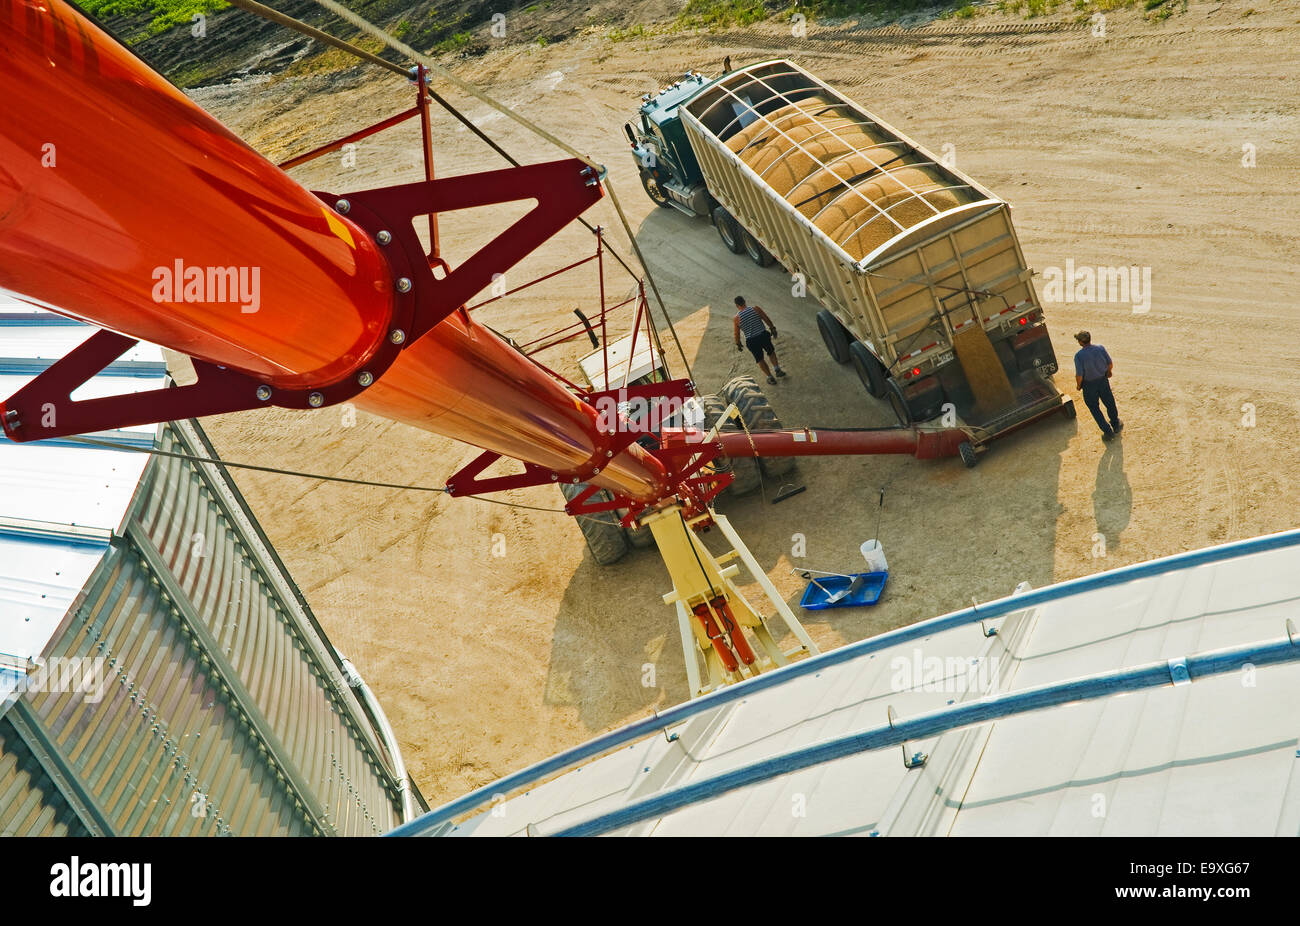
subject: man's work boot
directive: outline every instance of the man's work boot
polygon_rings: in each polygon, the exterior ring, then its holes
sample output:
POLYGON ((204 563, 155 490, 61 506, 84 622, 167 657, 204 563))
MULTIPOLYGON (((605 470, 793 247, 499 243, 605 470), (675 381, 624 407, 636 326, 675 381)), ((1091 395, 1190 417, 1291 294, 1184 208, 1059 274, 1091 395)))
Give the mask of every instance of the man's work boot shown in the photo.
POLYGON ((767 378, 767 382, 770 384, 776 384, 777 380, 774 376, 769 375, 767 378))
POLYGON ((776 377, 784 377, 787 375, 783 369, 778 366, 774 370, 776 377))
POLYGON ((1117 434, 1123 430, 1124 425, 1122 421, 1118 421, 1113 426, 1113 433, 1117 434))

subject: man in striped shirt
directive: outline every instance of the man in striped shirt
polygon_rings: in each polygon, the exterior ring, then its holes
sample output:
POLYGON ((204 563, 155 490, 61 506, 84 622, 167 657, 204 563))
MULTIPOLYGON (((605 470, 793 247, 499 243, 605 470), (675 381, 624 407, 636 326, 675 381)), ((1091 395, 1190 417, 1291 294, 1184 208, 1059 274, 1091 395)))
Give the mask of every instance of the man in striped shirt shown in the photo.
POLYGON ((743 350, 741 339, 743 333, 746 344, 758 365, 765 375, 769 384, 776 384, 776 377, 783 377, 787 375, 782 369, 774 349, 773 340, 778 334, 774 325, 761 307, 747 305, 744 296, 736 296, 735 301, 736 313, 733 320, 733 332, 737 350, 743 350), (770 369, 764 358, 764 353, 771 358, 773 369, 770 369))

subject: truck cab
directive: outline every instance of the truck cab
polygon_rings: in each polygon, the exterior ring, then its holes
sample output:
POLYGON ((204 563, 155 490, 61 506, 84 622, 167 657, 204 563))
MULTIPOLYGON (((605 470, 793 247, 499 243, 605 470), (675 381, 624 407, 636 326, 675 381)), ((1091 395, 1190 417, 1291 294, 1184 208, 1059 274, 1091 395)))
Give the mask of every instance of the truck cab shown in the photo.
POLYGON ((630 124, 625 127, 642 181, 648 195, 660 206, 676 208, 691 216, 710 216, 714 204, 708 192, 700 166, 687 138, 677 110, 713 81, 698 72, 688 72, 679 81, 655 93, 643 95, 636 127, 630 124))
MULTIPOLYGON (((643 95, 636 126, 628 122, 625 127, 643 186, 648 196, 659 206, 676 209, 691 217, 707 217, 716 228, 726 247, 734 253, 747 253, 756 264, 764 268, 774 263, 773 255, 725 208, 712 195, 681 118, 681 109, 727 75, 710 80, 697 71, 687 73, 678 81, 652 94, 643 95)), ((742 89, 730 103, 731 118, 739 129, 757 119, 749 94, 742 89)))

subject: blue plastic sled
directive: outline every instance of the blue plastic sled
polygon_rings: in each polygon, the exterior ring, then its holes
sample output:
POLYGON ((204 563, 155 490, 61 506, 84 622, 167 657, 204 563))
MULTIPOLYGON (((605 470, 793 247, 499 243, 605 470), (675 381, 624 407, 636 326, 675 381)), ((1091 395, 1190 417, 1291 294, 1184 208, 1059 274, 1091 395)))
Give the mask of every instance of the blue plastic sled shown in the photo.
POLYGON ((821 576, 809 582, 800 602, 802 608, 809 610, 819 610, 842 607, 874 605, 880 598, 888 576, 888 572, 871 572, 845 576, 821 576), (849 590, 847 594, 832 602, 831 598, 845 589, 849 590))

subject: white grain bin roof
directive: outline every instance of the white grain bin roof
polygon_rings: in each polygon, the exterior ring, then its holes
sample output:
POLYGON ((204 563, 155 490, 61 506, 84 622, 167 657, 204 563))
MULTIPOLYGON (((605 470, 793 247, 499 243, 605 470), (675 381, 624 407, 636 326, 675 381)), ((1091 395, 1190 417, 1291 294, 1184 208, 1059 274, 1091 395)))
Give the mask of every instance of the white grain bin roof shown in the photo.
POLYGON ((488 805, 494 789, 518 795, 462 820, 469 803, 452 804, 407 830, 462 835, 580 832, 668 835, 1296 834, 1300 829, 1300 764, 1294 708, 1300 701, 1300 638, 1286 622, 1300 593, 1300 530, 1142 564, 1020 594, 832 651, 791 667, 788 680, 760 687, 761 679, 722 690, 735 700, 709 708, 711 695, 691 703, 705 709, 666 732, 628 736, 610 735, 597 740, 607 755, 539 785, 514 775, 469 797, 488 805), (860 734, 893 735, 931 712, 947 727, 926 737, 810 763, 811 747, 860 734), (994 720, 948 723, 958 711, 983 711, 998 705, 1008 708, 994 720), (628 825, 634 814, 665 800, 682 802, 628 825), (761 765, 769 774, 762 779, 744 777, 761 765), (927 757, 922 765, 904 766, 917 753, 927 757))
MULTIPOLYGON (((0 705, 32 657, 39 656, 106 550, 112 532, 120 526, 149 456, 138 452, 89 446, 65 440, 17 444, 0 435, 0 668, 0 705)), ((8 397, 94 332, 94 328, 25 304, 0 292, 0 398, 8 397)), ((160 349, 141 344, 73 394, 74 399, 163 387, 166 373, 160 349)), ((145 426, 97 434, 103 439, 152 447, 156 426, 145 426)))

